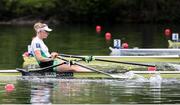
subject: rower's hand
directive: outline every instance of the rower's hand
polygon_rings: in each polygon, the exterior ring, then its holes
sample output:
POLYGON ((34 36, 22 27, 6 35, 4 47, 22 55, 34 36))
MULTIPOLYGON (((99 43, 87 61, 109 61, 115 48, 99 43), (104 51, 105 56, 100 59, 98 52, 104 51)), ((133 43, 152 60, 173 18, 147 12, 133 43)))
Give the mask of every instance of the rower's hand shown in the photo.
POLYGON ((89 63, 89 62, 94 60, 96 59, 92 56, 85 56, 87 57, 83 57, 82 60, 89 63))
POLYGON ((58 53, 56 52, 52 52, 51 54, 51 58, 55 59, 58 55, 58 53))

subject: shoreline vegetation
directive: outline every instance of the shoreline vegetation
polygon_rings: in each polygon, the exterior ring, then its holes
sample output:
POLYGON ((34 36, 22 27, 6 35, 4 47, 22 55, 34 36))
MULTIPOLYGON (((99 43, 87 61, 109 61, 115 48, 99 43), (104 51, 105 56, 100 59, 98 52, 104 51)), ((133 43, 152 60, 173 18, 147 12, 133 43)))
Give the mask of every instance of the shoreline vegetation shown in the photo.
POLYGON ((0 24, 11 24, 24 25, 33 24, 38 21, 43 21, 48 23, 57 24, 68 24, 81 23, 90 24, 123 23, 180 23, 180 1, 178 0, 0 0, 0 24))
POLYGON ((41 19, 31 19, 33 18, 27 19, 21 18, 18 18, 14 19, 6 21, 0 21, 0 25, 33 25, 34 23, 43 21, 43 22, 52 24, 59 25, 60 24, 58 20, 54 19, 45 20, 41 19))

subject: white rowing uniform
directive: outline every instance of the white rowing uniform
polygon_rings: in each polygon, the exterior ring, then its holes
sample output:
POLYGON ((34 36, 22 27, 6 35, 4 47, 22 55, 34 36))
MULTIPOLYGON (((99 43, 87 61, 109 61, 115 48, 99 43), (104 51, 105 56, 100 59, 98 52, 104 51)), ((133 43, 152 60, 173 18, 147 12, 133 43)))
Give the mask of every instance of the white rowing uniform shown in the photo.
POLYGON ((31 48, 33 56, 35 56, 35 51, 38 50, 40 51, 42 56, 45 57, 51 57, 50 53, 49 52, 48 48, 44 43, 42 39, 41 39, 37 36, 32 40, 31 44, 31 48))
MULTIPOLYGON (((32 40, 31 44, 31 48, 33 56, 34 56, 39 64, 40 67, 42 68, 46 67, 51 66, 54 64, 54 60, 46 62, 42 62, 37 59, 35 55, 35 51, 39 50, 41 54, 41 56, 49 58, 47 57, 51 57, 50 53, 49 52, 48 48, 44 43, 42 39, 41 39, 37 36, 32 40)), ((56 69, 53 68, 50 68, 48 69, 50 72, 56 69)))

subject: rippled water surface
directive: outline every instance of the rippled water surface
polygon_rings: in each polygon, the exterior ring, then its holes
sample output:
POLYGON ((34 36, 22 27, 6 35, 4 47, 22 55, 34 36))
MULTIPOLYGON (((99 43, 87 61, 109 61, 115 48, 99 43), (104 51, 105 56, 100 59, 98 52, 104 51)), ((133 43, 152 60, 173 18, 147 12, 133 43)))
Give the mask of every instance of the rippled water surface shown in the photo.
POLYGON ((180 81, 175 79, 163 79, 161 83, 152 82, 148 80, 142 82, 138 80, 117 80, 91 79, 47 79, 31 78, 26 80, 20 79, 8 81, 1 81, 0 87, 1 91, 0 98, 0 103, 12 103, 16 104, 20 103, 27 104, 27 103, 36 104, 44 103, 47 104, 51 103, 56 104, 93 104, 127 104, 131 103, 132 104, 136 103, 140 104, 141 103, 152 104, 156 103, 157 104, 161 103, 165 104, 180 103, 180 81), (7 83, 11 83, 15 85, 15 91, 8 92, 3 88, 7 83))

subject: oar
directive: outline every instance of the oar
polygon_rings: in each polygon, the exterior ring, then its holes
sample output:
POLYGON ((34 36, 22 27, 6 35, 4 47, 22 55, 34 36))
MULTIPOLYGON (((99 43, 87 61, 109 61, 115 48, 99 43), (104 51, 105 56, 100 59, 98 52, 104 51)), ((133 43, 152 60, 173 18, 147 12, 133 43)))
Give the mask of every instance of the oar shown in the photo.
MULTIPOLYGON (((102 73, 103 74, 111 77, 114 78, 126 79, 128 77, 121 75, 122 76, 118 75, 115 75, 107 73, 103 71, 98 70, 94 68, 90 67, 87 66, 79 63, 75 61, 72 63, 74 64, 84 68, 88 69, 95 72, 102 73)), ((69 62, 69 61, 61 57, 58 56, 56 57, 64 61, 69 62)))
MULTIPOLYGON (((127 62, 115 61, 102 59, 95 58, 94 60, 99 61, 107 62, 114 63, 118 63, 125 64, 134 65, 143 66, 147 66, 150 67, 148 66, 155 67, 157 66, 153 65, 145 64, 137 63, 127 62)), ((59 54, 60 56, 65 57, 70 57, 75 58, 84 59, 84 57, 80 56, 73 55, 63 54, 59 54)))

